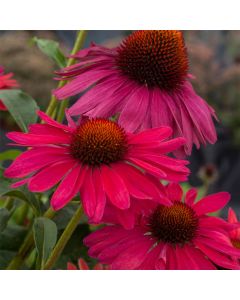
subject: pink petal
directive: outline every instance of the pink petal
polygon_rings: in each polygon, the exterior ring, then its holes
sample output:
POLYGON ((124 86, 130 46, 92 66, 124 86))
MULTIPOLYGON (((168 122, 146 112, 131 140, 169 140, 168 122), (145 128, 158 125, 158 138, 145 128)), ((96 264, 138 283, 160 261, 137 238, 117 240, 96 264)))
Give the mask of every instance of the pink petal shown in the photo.
POLYGON ((11 178, 20 178, 25 176, 33 172, 42 168, 49 164, 66 159, 69 155, 66 148, 60 147, 62 148, 52 147, 43 147, 31 149, 19 155, 10 166, 5 170, 4 175, 11 178))
POLYGON ((229 208, 228 213, 228 222, 233 223, 237 223, 238 221, 236 214, 232 208, 229 208))
POLYGON ((159 127, 161 128, 156 128, 143 131, 139 133, 133 135, 129 135, 129 143, 132 144, 144 144, 149 143, 158 142, 159 146, 163 145, 162 144, 161 142, 171 136, 172 132, 172 129, 169 127, 159 127))
POLYGON ((93 217, 93 221, 97 223, 101 220, 103 215, 106 203, 106 195, 104 191, 103 186, 100 170, 97 168, 96 167, 93 171, 93 180, 95 187, 96 198, 97 200, 95 212, 93 217))
POLYGON ((77 115, 80 113, 84 114, 85 113, 99 105, 99 104, 105 101, 107 97, 108 98, 111 97, 115 90, 121 85, 121 81, 117 80, 120 76, 112 76, 112 78, 107 78, 93 87, 89 90, 83 95, 81 97, 69 110, 69 114, 72 115, 77 115), (103 100, 103 94, 104 96, 104 101, 103 100))
POLYGON ((147 238, 143 238, 139 241, 137 242, 132 246, 128 248, 124 251, 120 253, 117 258, 113 261, 112 265, 112 269, 119 270, 117 269, 126 270, 132 270, 138 268, 139 266, 144 260, 146 256, 148 251, 152 245, 152 241, 147 238))
POLYGON ((192 188, 188 190, 185 197, 185 203, 189 205, 190 206, 194 205, 194 202, 197 196, 197 189, 193 188, 192 188))
POLYGON ((45 113, 41 111, 38 111, 38 116, 49 125, 50 125, 57 128, 62 129, 68 132, 72 132, 73 130, 74 129, 70 127, 62 124, 56 121, 51 118, 45 113))
POLYGON ((121 126, 127 130, 127 131, 132 132, 136 131, 141 125, 143 122, 146 115, 147 109, 148 109, 149 101, 148 89, 144 86, 139 86, 139 88, 130 95, 127 102, 125 106, 122 110, 118 121, 120 125, 121 126))
POLYGON ((205 237, 197 237, 197 241, 202 243, 202 244, 206 245, 211 248, 215 250, 216 251, 221 252, 224 254, 232 256, 236 256, 236 257, 240 258, 240 249, 235 248, 231 245, 229 245, 225 242, 223 241, 219 242, 219 239, 216 241, 209 239, 205 237))
POLYGON ((139 159, 135 158, 129 158, 131 157, 127 158, 128 161, 141 168, 150 174, 159 178, 163 179, 167 177, 167 174, 161 170, 159 168, 152 165, 151 164, 139 159))
POLYGON ((25 179, 24 179, 20 181, 16 182, 12 184, 11 183, 11 188, 16 188, 21 186, 27 183, 28 183, 29 179, 29 178, 25 179))
POLYGON ((195 243, 198 248, 212 261, 217 265, 228 269, 235 269, 239 270, 240 268, 239 264, 236 263, 227 256, 222 254, 217 251, 210 248, 198 241, 195 242, 195 243))
POLYGON ((166 188, 169 199, 173 202, 176 201, 180 201, 182 200, 183 192, 183 191, 180 185, 176 183, 169 183, 166 188))
POLYGON ((155 88, 152 92, 151 103, 151 111, 152 127, 169 126, 173 129, 172 122, 172 116, 165 99, 162 92, 159 88, 155 88))
POLYGON ((55 192, 54 193, 51 199, 51 206, 52 206, 54 210, 58 210, 64 207, 68 202, 72 200, 72 199, 77 193, 79 189, 77 185, 81 170, 81 165, 79 164, 69 172, 59 185, 55 192))
POLYGON ((67 270, 77 270, 77 267, 73 264, 69 262, 67 264, 67 270))
POLYGON ((89 268, 86 262, 81 258, 78 260, 78 265, 80 270, 89 270, 89 268))
POLYGON ((192 258, 188 256, 186 251, 185 250, 185 245, 183 248, 178 245, 176 245, 175 250, 176 259, 177 265, 177 269, 180 270, 194 270, 198 269, 198 267, 192 259, 192 258))
POLYGON ((93 214, 94 215, 96 207, 97 197, 95 189, 95 183, 93 180, 93 170, 91 167, 89 168, 86 167, 85 179, 82 185, 80 192, 84 209, 84 211, 89 218, 92 218, 93 214))
POLYGON ((69 134, 68 136, 63 134, 64 135, 58 134, 60 135, 45 135, 33 134, 17 132, 11 132, 7 134, 7 137, 17 143, 28 146, 34 146, 50 144, 69 144, 71 140, 71 136, 69 134))
POLYGON ((104 189, 111 202, 116 206, 121 209, 125 209, 129 208, 130 204, 130 198, 129 193, 123 180, 117 173, 114 169, 109 167, 105 165, 104 164, 101 168, 102 177, 104 189))
POLYGON ((118 236, 120 239, 121 237, 126 235, 126 230, 119 226, 106 226, 92 233, 84 239, 84 244, 89 247, 90 247, 104 240, 105 242, 109 240, 107 239, 113 235, 116 236, 118 236))
POLYGON ((35 192, 43 192, 50 189, 60 181, 63 177, 65 175, 72 169, 77 162, 75 160, 67 159, 69 160, 65 160, 58 162, 46 167, 32 177, 29 181, 28 186, 30 191, 35 192))
POLYGON ((193 205, 193 209, 195 210, 198 215, 202 215, 208 213, 214 212, 219 210, 223 208, 229 201, 230 199, 230 194, 226 192, 220 192, 215 194, 209 195, 203 198, 195 204, 193 205))
POLYGON ((158 258, 161 250, 162 245, 159 245, 158 243, 158 245, 154 247, 151 251, 149 251, 141 265, 137 268, 140 270, 155 270, 155 265, 157 260, 158 262, 158 258))
POLYGON ((158 199, 160 194, 159 191, 153 183, 137 169, 125 163, 114 163, 114 168, 122 178, 130 194, 135 197, 139 199, 158 199), (138 183, 136 186, 136 182, 138 183))
POLYGON ((109 70, 103 70, 99 69, 101 70, 91 70, 90 72, 86 72, 77 76, 65 86, 54 91, 54 95, 59 99, 64 99, 79 93, 83 91, 96 82, 108 76, 112 75, 116 72, 115 71, 109 70))
POLYGON ((32 124, 30 125, 29 126, 29 132, 30 134, 43 135, 51 135, 56 136, 54 135, 60 136, 58 135, 65 136, 66 138, 68 137, 72 134, 68 133, 70 132, 62 129, 63 128, 54 127, 50 125, 46 124, 32 124))
POLYGON ((184 248, 185 250, 185 252, 189 258, 193 263, 195 265, 196 269, 203 270, 216 270, 216 268, 204 255, 201 251, 193 247, 186 244, 184 248))

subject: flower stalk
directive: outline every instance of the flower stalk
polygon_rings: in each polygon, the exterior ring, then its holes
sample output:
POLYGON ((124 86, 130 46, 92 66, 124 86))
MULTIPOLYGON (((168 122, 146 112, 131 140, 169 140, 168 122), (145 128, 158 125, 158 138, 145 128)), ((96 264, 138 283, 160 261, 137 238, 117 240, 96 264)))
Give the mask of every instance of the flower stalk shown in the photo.
POLYGON ((73 233, 79 223, 80 220, 82 216, 83 212, 82 206, 79 206, 72 218, 65 229, 57 243, 49 257, 43 269, 46 270, 52 269, 52 268, 60 256, 62 252, 73 233))
MULTIPOLYGON (((77 33, 77 37, 74 44, 73 48, 71 52, 71 56, 77 53, 82 47, 85 40, 86 35, 86 31, 84 30, 82 30, 77 33)), ((53 117, 55 109, 56 109, 57 105, 57 99, 53 94, 52 96, 49 105, 46 111, 46 112, 49 116, 53 117)), ((57 119, 63 119, 65 109, 67 106, 67 99, 64 100, 63 99, 60 105, 60 108, 57 119)), ((70 57, 67 62, 67 67, 72 65, 73 63, 74 65, 75 59, 72 57, 70 57)), ((61 80, 58 85, 58 88, 60 88, 64 86, 67 82, 68 81, 62 80, 61 80)))

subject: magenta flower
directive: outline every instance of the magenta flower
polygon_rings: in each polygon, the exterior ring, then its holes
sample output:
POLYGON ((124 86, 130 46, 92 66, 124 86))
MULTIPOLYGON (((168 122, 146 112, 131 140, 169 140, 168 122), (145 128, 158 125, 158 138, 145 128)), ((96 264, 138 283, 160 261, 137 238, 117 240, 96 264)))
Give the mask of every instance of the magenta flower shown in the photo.
POLYGON ((184 144, 184 138, 179 138, 167 140, 172 133, 171 128, 163 127, 145 131, 138 134, 129 134, 116 123, 103 119, 84 120, 78 126, 69 118, 69 126, 58 123, 42 112, 38 112, 41 118, 47 124, 34 124, 29 127, 29 133, 11 132, 6 135, 20 146, 27 146, 32 148, 19 156, 5 171, 5 176, 12 178, 25 178, 12 186, 16 187, 26 183, 31 192, 43 192, 50 189, 60 182, 51 199, 51 204, 54 209, 58 210, 65 206, 79 191, 85 212, 94 223, 100 221, 104 212, 106 201, 122 210, 130 208, 130 196, 139 199, 157 199, 161 196, 161 192, 145 174, 149 174, 154 177, 174 181, 185 181, 190 171, 185 166, 189 162, 168 157, 166 153, 173 151, 184 144))
POLYGON ((197 193, 195 189, 191 189, 187 192, 184 200, 182 202, 183 191, 179 185, 173 183, 166 186, 166 194, 172 205, 167 206, 155 203, 155 208, 152 204, 155 202, 149 202, 152 206, 147 206, 141 212, 137 212, 138 216, 134 228, 130 230, 126 230, 116 222, 92 233, 83 242, 90 247, 89 255, 97 259, 104 264, 109 264, 112 269, 216 269, 216 265, 229 269, 240 269, 238 263, 232 260, 230 256, 240 257, 240 250, 233 247, 229 237, 229 233, 236 226, 217 217, 209 216, 206 214, 219 210, 228 203, 230 196, 227 192, 222 192, 204 197, 198 202, 195 201, 197 193))
POLYGON ((145 30, 135 32, 125 39, 119 47, 110 49, 94 45, 87 49, 82 50, 74 57, 80 61, 76 64, 66 68, 56 73, 64 80, 71 80, 68 84, 54 92, 57 98, 61 99, 78 94, 91 87, 69 110, 70 115, 85 114, 92 118, 99 117, 107 118, 115 114, 119 116, 119 125, 123 127, 129 132, 138 132, 150 128, 165 126, 171 127, 175 137, 182 136, 186 138, 186 143, 177 154, 181 155, 185 153, 189 155, 194 143, 198 149, 200 144, 215 143, 217 139, 212 117, 216 118, 214 110, 200 97, 196 94, 189 80, 188 67, 188 60, 182 32, 174 30, 145 30))
MULTIPOLYGON (((18 87, 19 85, 16 80, 12 79, 13 73, 4 74, 4 68, 0 66, 0 90, 5 89, 9 89, 14 87, 18 87)), ((7 109, 6 107, 0 99, 0 111, 6 111, 7 109)))

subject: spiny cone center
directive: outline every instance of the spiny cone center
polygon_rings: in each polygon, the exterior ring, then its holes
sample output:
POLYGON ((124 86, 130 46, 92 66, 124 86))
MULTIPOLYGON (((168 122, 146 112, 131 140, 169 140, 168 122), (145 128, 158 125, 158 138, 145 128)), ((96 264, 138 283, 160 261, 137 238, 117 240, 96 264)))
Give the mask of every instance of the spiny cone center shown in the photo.
POLYGON ((159 205, 150 217, 149 220, 149 227, 151 233, 157 240, 173 244, 183 244, 190 241, 194 238, 198 225, 198 219, 195 213, 192 208, 183 203, 179 202, 175 202, 172 206, 168 207, 167 206, 159 205))
POLYGON ((180 31, 172 30, 144 30, 135 32, 125 39, 122 44, 118 49, 117 64, 124 74, 128 75, 131 79, 135 80, 142 84, 145 84, 149 87, 159 87, 166 90, 173 90, 180 86, 186 78, 188 71, 188 59, 182 33, 180 31))
POLYGON ((89 120, 78 127, 76 131, 73 135, 72 141, 70 147, 71 155, 76 159, 80 160, 81 163, 93 166, 98 166, 102 164, 109 164, 116 161, 122 160, 127 149, 126 136, 124 130, 115 123, 108 120, 102 119, 95 119, 93 120, 89 120))

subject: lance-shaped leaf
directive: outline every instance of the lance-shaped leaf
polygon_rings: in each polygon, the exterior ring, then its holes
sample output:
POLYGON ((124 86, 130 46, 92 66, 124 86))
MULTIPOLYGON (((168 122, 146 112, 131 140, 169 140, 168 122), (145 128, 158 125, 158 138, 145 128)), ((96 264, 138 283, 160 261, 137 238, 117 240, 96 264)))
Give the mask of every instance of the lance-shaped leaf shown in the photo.
POLYGON ((40 217, 35 219, 33 227, 34 237, 36 248, 38 253, 38 257, 41 263, 41 264, 42 269, 56 243, 57 239, 57 227, 55 223, 51 220, 47 218, 43 217, 40 217))
POLYGON ((37 116, 36 111, 40 109, 39 108, 36 102, 32 97, 25 93, 20 90, 9 90, 5 89, 7 90, 0 90, 0 98, 7 108, 9 112, 12 116, 21 129, 22 131, 27 132, 27 129, 30 124, 35 123, 36 123, 37 120, 37 116))
POLYGON ((33 41, 43 53, 49 57, 61 68, 65 67, 66 65, 66 59, 64 55, 61 51, 59 47, 59 43, 55 41, 51 40, 44 39, 40 39, 34 36, 33 41))

